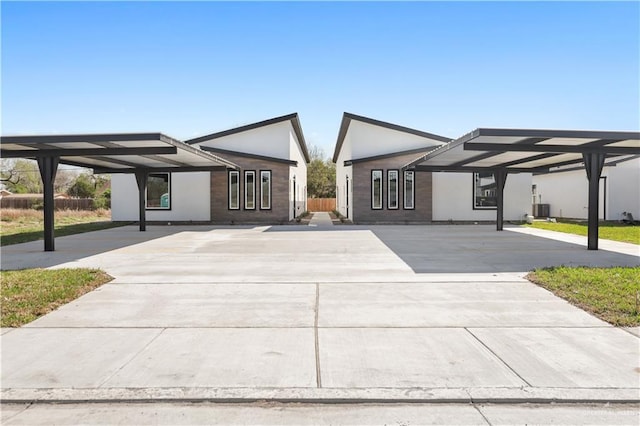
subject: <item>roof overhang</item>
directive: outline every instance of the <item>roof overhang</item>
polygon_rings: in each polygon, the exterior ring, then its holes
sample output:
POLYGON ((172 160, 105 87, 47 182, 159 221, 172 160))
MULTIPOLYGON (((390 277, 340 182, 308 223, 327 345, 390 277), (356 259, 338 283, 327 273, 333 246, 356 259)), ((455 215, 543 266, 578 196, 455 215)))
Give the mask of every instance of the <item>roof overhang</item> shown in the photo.
POLYGON ((143 169, 172 172, 201 171, 212 170, 216 168, 238 168, 235 164, 222 158, 179 141, 161 133, 128 133, 126 134, 84 134, 60 135, 6 136, 0 137, 0 155, 4 158, 23 158, 34 159, 46 157, 58 157, 60 163, 93 169, 95 173, 131 173, 143 169))
POLYGON ((553 171, 583 163, 585 154, 597 153, 606 155, 606 165, 630 158, 640 154, 640 132, 552 130, 479 128, 447 144, 437 148, 405 165, 403 169, 413 168, 428 171, 466 171, 501 170, 511 173, 528 172, 537 173, 553 171))

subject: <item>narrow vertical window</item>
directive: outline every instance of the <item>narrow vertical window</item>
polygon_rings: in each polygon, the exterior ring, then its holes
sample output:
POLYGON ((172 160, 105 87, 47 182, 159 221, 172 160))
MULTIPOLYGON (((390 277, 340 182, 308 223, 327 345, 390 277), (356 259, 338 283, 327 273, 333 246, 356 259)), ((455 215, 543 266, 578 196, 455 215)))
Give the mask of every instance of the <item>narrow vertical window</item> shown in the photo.
POLYGON ((245 201, 244 208, 252 210, 255 209, 255 171, 245 171, 244 193, 245 197, 245 201))
POLYGON ((414 209, 415 197, 415 173, 412 171, 404 171, 404 209, 414 209))
POLYGON ((261 180, 260 187, 261 192, 260 197, 261 201, 260 206, 261 209, 266 210, 271 209, 271 171, 260 171, 261 180))
POLYGON ((229 177, 228 181, 229 185, 229 209, 236 210, 240 208, 239 202, 240 192, 240 183, 239 181, 240 177, 240 173, 237 171, 229 171, 229 177))
POLYGON ((387 172, 388 176, 388 186, 387 184, 388 192, 388 209, 398 209, 398 170, 390 170, 387 172))
POLYGON ((372 176, 371 174, 372 184, 372 200, 371 205, 372 209, 383 209, 383 174, 382 170, 372 170, 372 176))
POLYGON ((496 209, 497 203, 497 187, 494 174, 490 172, 473 173, 473 194, 474 200, 473 209, 496 209))
POLYGON ((146 209, 159 210, 171 210, 170 183, 170 173, 150 173, 147 177, 146 202, 146 209))

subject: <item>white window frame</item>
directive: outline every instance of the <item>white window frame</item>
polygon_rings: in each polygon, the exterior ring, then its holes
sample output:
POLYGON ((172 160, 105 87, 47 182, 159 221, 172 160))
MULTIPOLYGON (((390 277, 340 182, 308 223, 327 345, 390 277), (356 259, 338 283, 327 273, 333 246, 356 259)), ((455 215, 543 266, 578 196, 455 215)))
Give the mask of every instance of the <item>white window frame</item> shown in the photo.
POLYGON ((272 174, 270 170, 260 170, 260 210, 271 210, 272 198, 272 174), (264 201, 264 192, 263 179, 265 176, 268 177, 268 205, 265 205, 264 201))
POLYGON ((388 209, 394 210, 399 208, 399 170, 387 170, 387 191, 388 195, 387 198, 388 205, 388 209), (391 189, 392 185, 391 184, 394 179, 395 181, 395 193, 392 197, 391 189), (392 202, 395 202, 395 206, 392 205, 392 202), (396 177, 392 178, 392 176, 393 175, 396 177))
POLYGON ((405 210, 415 210, 415 188, 416 184, 415 173, 414 171, 405 171, 403 178, 404 185, 403 198, 403 206, 405 210), (411 176, 410 182, 412 183, 410 192, 407 189, 407 182, 409 181, 408 176, 411 176), (408 201, 410 201, 412 205, 408 206, 408 201))
POLYGON ((244 171, 244 210, 256 210, 256 172, 253 170, 249 171, 244 171), (252 176, 253 180, 251 184, 248 183, 248 176, 252 176), (248 193, 250 188, 252 189, 251 199, 248 193))
POLYGON ((228 174, 228 210, 240 210, 240 172, 236 170, 231 170, 228 174), (237 205, 234 206, 232 203, 233 197, 233 178, 234 176, 237 184, 235 191, 235 194, 237 202, 237 205))
POLYGON ((383 209, 384 203, 383 197, 384 191, 384 186, 383 179, 384 175, 382 169, 375 169, 371 171, 371 210, 379 210, 383 209), (378 174, 379 176, 379 180, 380 184, 379 191, 379 205, 374 204, 375 196, 375 181, 378 174))

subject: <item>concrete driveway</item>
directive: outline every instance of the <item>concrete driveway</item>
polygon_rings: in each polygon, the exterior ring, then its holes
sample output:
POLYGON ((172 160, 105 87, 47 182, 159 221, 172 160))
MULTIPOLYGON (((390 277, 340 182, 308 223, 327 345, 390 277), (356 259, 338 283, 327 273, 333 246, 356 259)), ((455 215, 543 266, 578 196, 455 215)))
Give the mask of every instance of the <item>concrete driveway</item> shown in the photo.
POLYGON ((278 226, 270 227, 150 226, 145 233, 124 227, 56 239, 58 251, 44 254, 41 241, 2 248, 2 268, 49 267, 100 267, 116 280, 19 329, 2 330, 2 397, 5 402, 50 401, 254 401, 258 400, 324 402, 332 401, 459 402, 640 402, 640 338, 628 330, 612 327, 523 279, 526 272, 536 267, 556 265, 639 265, 638 245, 600 242, 607 250, 589 251, 572 237, 514 227, 496 233, 492 226, 278 226))

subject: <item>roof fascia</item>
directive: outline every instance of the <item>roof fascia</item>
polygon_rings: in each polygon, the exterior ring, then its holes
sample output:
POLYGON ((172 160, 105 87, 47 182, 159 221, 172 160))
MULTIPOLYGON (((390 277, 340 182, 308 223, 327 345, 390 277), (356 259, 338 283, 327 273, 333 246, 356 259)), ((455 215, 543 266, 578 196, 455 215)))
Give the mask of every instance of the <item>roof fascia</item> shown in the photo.
POLYGON ((184 142, 190 145, 207 141, 251 130, 279 123, 285 121, 290 121, 297 118, 297 113, 290 114, 265 120, 259 122, 253 123, 222 131, 187 140, 184 142))

